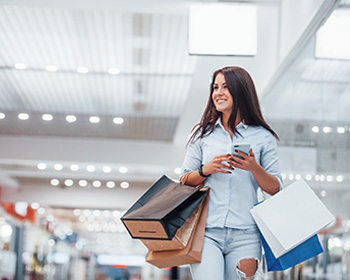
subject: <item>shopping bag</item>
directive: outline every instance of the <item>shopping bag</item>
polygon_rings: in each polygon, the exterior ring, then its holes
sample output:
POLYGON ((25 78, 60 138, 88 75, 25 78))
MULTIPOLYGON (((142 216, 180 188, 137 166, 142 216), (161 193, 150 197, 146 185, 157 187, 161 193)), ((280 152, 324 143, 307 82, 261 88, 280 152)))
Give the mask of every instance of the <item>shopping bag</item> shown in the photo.
POLYGON ((304 180, 298 180, 278 193, 252 208, 251 213, 260 231, 276 258, 280 257, 314 235, 329 224, 335 220, 335 218, 306 183, 304 180))
POLYGON ((184 249, 178 250, 156 251, 148 251, 145 261, 159 268, 164 268, 182 265, 189 264, 197 263, 201 261, 201 254, 203 245, 207 214, 209 199, 209 193, 207 193, 204 202, 204 207, 203 207, 197 224, 195 228, 190 237, 189 241, 187 245, 184 249))
POLYGON ((323 249, 321 245, 317 235, 314 235, 296 247, 285 254, 278 258, 275 257, 271 249, 262 235, 261 234, 261 239, 264 250, 266 263, 268 271, 280 271, 285 270, 300 263, 309 259, 323 252, 323 249))
POLYGON ((145 239, 171 240, 175 235, 177 231, 185 222, 197 206, 207 194, 208 189, 202 189, 189 186, 176 182, 164 175, 154 183, 131 207, 121 218, 122 221, 132 238, 145 239))
POLYGON ((196 227, 201 213, 204 206, 204 198, 198 205, 183 225, 178 230, 172 240, 159 240, 145 239, 141 239, 142 243, 150 250, 155 251, 174 250, 183 249, 185 248, 195 227, 196 227))

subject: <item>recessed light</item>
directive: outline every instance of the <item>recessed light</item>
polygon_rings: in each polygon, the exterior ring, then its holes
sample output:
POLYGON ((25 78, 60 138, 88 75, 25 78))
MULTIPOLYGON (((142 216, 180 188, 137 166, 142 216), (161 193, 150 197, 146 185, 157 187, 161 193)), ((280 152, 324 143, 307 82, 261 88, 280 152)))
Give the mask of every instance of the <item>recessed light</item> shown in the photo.
POLYGON ((96 170, 95 166, 91 165, 88 165, 86 168, 88 172, 94 172, 96 170))
POLYGON ((70 123, 72 123, 76 121, 77 119, 77 117, 73 115, 67 115, 66 117, 66 121, 70 123))
POLYGON ((79 170, 79 166, 76 164, 72 164, 70 167, 71 170, 74 171, 78 171, 79 170))
POLYGON ((53 120, 53 116, 50 114, 43 114, 42 117, 42 119, 46 121, 50 121, 53 120))
POLYGON ((59 185, 60 181, 57 179, 52 179, 50 182, 50 183, 52 186, 56 186, 59 185))
POLYGON ((17 63, 13 66, 17 69, 20 70, 24 70, 28 67, 23 63, 17 63))
POLYGON ((343 177, 342 175, 338 175, 336 178, 337 183, 338 182, 342 182, 344 178, 343 177))
POLYGON ((116 75, 120 73, 120 69, 116 68, 109 68, 108 71, 108 73, 112 75, 116 75))
POLYGON ((96 180, 92 182, 92 186, 96 188, 97 188, 101 187, 102 183, 100 181, 96 180))
POLYGON ((97 116, 91 116, 89 119, 90 123, 99 123, 100 122, 100 118, 97 116))
POLYGON ((130 188, 129 187, 129 183, 125 181, 123 182, 121 182, 120 187, 124 189, 130 188))
POLYGON ((114 188, 116 184, 114 184, 116 183, 112 181, 108 181, 106 184, 107 187, 110 188, 114 188))
POLYGON ((118 124, 123 124, 124 123, 124 119, 121 117, 116 117, 113 119, 113 123, 118 124))
POLYGON ((78 184, 80 185, 78 186, 85 187, 86 187, 88 183, 86 180, 79 180, 78 184))
POLYGON ((341 134, 345 133, 345 128, 343 127, 337 127, 337 131, 340 135, 341 134))
POLYGON ((317 126, 313 126, 312 128, 312 132, 317 133, 319 132, 319 127, 317 126))
POLYGON ((77 70, 78 73, 83 73, 84 74, 89 72, 89 69, 86 67, 78 67, 77 70))
POLYGON ((127 173, 128 172, 128 168, 123 166, 119 168, 119 172, 122 173, 127 173))
POLYGON ((332 132, 332 128, 327 126, 325 126, 324 128, 323 126, 323 131, 324 133, 328 133, 332 132))
POLYGON ((6 116, 4 113, 0 113, 0 119, 4 119, 6 116))
POLYGON ((63 165, 61 164, 55 164, 54 167, 55 170, 59 171, 63 169, 63 165))
POLYGON ((102 170, 104 171, 102 172, 109 173, 112 171, 112 168, 109 166, 104 166, 102 170))
POLYGON ((44 163, 39 163, 37 166, 37 168, 41 170, 45 170, 47 167, 48 166, 44 163))
POLYGON ((50 72, 54 72, 58 70, 57 66, 53 65, 47 65, 45 69, 50 72))
POLYGON ((65 185, 69 187, 72 186, 73 186, 74 183, 73 180, 69 179, 66 179, 64 182, 65 185))
POLYGON ((322 197, 325 197, 326 195, 326 191, 324 190, 322 190, 320 194, 321 194, 322 197))
POLYGON ((81 214, 81 210, 79 209, 75 209, 74 208, 73 213, 75 216, 79 216, 81 214))
POLYGON ((18 113, 18 118, 21 120, 28 120, 29 119, 29 115, 26 113, 20 113, 19 115, 18 113))
POLYGON ((310 181, 312 179, 312 175, 311 174, 307 174, 305 177, 307 181, 310 181))

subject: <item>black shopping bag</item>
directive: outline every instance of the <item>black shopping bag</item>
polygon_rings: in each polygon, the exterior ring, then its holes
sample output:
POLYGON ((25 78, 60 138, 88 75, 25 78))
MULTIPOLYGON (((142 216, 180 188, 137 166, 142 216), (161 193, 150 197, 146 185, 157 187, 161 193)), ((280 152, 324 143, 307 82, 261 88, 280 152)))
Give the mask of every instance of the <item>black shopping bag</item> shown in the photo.
POLYGON ((142 239, 147 239, 170 240, 175 236, 176 232, 185 222, 197 206, 207 194, 208 190, 185 185, 174 181, 164 175, 154 183, 131 207, 121 218, 123 223, 133 238, 142 239))

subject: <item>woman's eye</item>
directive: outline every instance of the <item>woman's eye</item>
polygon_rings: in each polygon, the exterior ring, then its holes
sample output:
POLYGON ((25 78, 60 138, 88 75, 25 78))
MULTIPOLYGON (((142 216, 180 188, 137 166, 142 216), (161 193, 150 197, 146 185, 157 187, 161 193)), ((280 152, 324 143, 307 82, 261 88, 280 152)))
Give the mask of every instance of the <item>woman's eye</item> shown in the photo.
POLYGON ((218 88, 217 86, 212 89, 216 90, 218 89, 218 88))

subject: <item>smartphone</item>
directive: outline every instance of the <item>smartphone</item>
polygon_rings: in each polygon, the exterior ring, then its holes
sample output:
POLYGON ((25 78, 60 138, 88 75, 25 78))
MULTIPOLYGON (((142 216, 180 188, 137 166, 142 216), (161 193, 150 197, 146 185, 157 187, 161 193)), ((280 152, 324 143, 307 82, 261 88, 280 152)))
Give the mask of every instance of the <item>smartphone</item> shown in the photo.
POLYGON ((234 150, 238 150, 246 154, 247 155, 249 155, 250 145, 251 144, 236 144, 232 146, 234 147, 233 148, 232 155, 233 155, 239 158, 244 159, 241 155, 240 155, 234 150))

